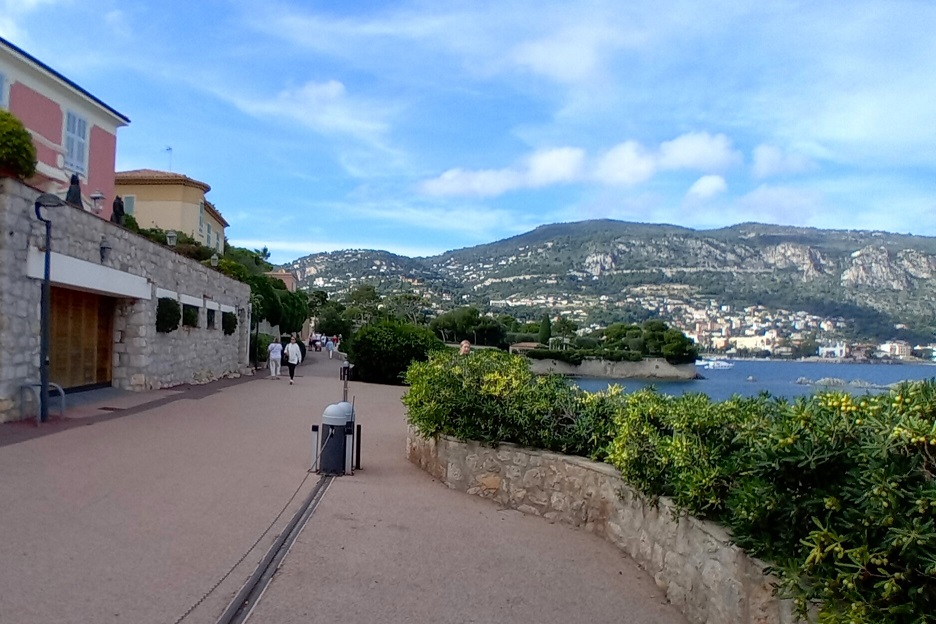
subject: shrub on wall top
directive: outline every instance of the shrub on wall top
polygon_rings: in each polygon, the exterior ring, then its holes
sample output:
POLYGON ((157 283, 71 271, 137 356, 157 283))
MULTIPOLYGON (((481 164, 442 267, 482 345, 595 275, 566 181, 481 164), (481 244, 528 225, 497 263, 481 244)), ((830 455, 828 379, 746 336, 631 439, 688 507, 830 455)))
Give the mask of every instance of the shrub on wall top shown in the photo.
POLYGON ((181 318, 181 306, 177 300, 170 298, 159 298, 157 303, 156 324, 156 331, 162 333, 168 333, 173 331, 178 328, 181 318))
POLYGON ((7 174, 22 179, 27 179, 35 175, 37 158, 35 148, 30 133, 26 130, 21 121, 9 112, 4 110, 0 110, 0 175, 7 174))
POLYGON ((236 331, 238 323, 236 314, 231 312, 222 312, 222 328, 224 335, 232 335, 236 331))

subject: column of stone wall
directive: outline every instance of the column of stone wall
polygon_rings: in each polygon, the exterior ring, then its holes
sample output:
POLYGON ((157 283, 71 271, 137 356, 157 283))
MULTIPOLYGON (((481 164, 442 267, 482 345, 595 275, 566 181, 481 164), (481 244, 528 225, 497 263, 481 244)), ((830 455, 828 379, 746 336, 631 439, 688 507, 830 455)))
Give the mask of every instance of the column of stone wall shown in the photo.
POLYGON ((23 273, 29 246, 36 243, 44 233, 44 228, 32 212, 35 191, 10 179, 0 178, 0 263, 0 422, 19 418, 19 386, 25 380, 39 382, 39 361, 41 281, 24 279, 23 273))

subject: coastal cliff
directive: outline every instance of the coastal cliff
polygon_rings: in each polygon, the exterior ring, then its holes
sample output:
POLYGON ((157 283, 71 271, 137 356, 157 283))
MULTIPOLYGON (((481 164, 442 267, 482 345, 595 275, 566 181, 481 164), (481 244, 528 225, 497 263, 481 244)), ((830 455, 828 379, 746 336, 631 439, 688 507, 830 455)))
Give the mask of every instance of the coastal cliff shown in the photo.
POLYGON ((674 365, 661 358, 653 358, 635 362, 617 362, 594 359, 586 359, 578 366, 555 360, 530 360, 530 370, 537 374, 545 374, 552 373, 575 377, 594 377, 614 379, 644 379, 689 380, 696 378, 697 373, 695 364, 686 364, 674 365))

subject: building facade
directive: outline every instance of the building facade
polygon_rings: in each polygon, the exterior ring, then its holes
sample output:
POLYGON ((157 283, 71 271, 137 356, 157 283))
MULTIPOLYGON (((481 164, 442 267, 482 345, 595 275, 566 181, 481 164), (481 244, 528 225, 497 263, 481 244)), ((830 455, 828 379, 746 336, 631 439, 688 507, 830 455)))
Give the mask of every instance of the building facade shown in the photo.
POLYGON ((21 121, 32 136, 37 153, 37 174, 28 183, 40 191, 52 193, 64 198, 73 173, 79 177, 83 208, 106 219, 110 217, 115 193, 114 186, 117 129, 128 124, 129 119, 57 72, 6 40, 0 37, 0 107, 8 110, 21 121))
MULTIPOLYGON (((130 120, 72 82, 8 42, 0 38, 0 105, 18 117, 32 136, 38 157, 37 174, 26 182, 0 176, 0 336, 0 422, 30 415, 35 408, 26 389, 40 380, 41 297, 47 258, 50 266, 49 381, 69 390, 106 386, 143 390, 208 381, 222 376, 248 373, 250 287, 109 221, 115 192, 116 131, 130 120), (155 331, 159 299, 173 299, 195 322, 166 333, 155 331), (39 207, 37 199, 43 192, 65 198, 72 176, 78 176, 82 206, 39 207), (36 214, 50 221, 51 245, 45 245, 45 225, 36 214)), ((207 208, 209 223, 224 223, 207 208)))
MULTIPOLYGON (((51 266, 50 381, 70 390, 110 385, 129 390, 147 390, 189 383, 200 383, 249 372, 249 286, 92 214, 67 205, 43 210, 52 223, 51 266), (197 311, 197 324, 167 333, 156 332, 156 316, 160 298, 168 298, 197 311), (228 335, 223 329, 222 314, 234 314, 236 329, 228 335)), ((44 269, 44 226, 35 216, 34 204, 39 191, 11 178, 0 178, 0 226, 6 236, 0 237, 0 422, 16 419, 20 413, 32 414, 33 406, 21 406, 21 386, 38 382, 41 326, 40 301, 44 269)))
POLYGON ((225 229, 229 224, 215 207, 205 197, 210 190, 210 185, 181 174, 149 169, 116 172, 116 193, 123 198, 125 213, 133 215, 139 226, 145 228, 157 228, 168 231, 172 230, 185 233, 201 244, 212 248, 222 255, 224 251, 225 229))

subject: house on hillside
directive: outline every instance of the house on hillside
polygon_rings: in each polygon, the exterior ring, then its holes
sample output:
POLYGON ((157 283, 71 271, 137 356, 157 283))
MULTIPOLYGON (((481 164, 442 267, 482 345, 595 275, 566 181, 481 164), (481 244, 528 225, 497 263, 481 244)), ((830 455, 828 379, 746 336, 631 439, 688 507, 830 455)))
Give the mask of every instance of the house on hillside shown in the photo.
POLYGON ((294 292, 297 290, 299 282, 297 276, 293 273, 284 269, 277 270, 264 273, 267 276, 273 279, 278 279, 282 281, 289 292, 294 292))
POLYGON ((36 177, 28 181, 33 188, 65 198, 72 174, 77 174, 80 182, 83 208, 106 219, 110 217, 114 195, 114 179, 117 129, 128 124, 130 120, 67 78, 6 40, 0 37, 0 106, 18 118, 32 135, 38 158, 36 177))
POLYGON ((125 213, 133 216, 140 227, 173 230, 187 234, 200 243, 214 249, 220 254, 224 254, 225 228, 230 226, 217 209, 205 196, 211 190, 209 185, 182 174, 148 169, 116 172, 116 192, 123 198, 125 213))
POLYGON ((5 40, 0 39, 0 100, 30 131, 40 159, 37 176, 26 181, 0 176, 0 366, 0 422, 27 416, 32 409, 31 390, 40 377, 41 294, 47 258, 50 266, 50 341, 48 357, 50 381, 69 391, 105 386, 142 390, 209 381, 222 376, 248 372, 250 287, 109 221, 115 186, 116 129, 129 120, 94 96, 5 40), (168 298, 186 312, 188 323, 166 333, 156 331, 157 308, 168 298), (45 192, 64 198, 72 173, 80 177, 83 209, 70 205, 39 207, 38 198, 45 192), (45 246, 46 224, 37 218, 37 212, 50 223, 51 245, 45 246))

